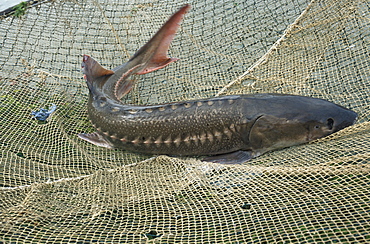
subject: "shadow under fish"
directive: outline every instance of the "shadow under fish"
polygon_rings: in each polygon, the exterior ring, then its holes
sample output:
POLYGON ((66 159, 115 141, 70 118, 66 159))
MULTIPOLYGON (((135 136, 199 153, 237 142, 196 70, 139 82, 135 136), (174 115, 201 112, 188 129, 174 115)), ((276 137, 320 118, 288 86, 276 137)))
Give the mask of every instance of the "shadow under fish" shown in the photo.
POLYGON ((110 148, 117 148, 145 154, 163 154, 177 156, 210 156, 202 159, 209 162, 226 163, 241 163, 258 156, 268 151, 300 144, 321 138, 354 124, 357 118, 357 113, 343 107, 322 99, 302 96, 281 94, 251 94, 235 95, 146 106, 139 106, 123 104, 120 99, 132 89, 134 81, 130 79, 131 75, 148 73, 164 67, 179 59, 167 57, 167 52, 182 19, 186 12, 190 9, 190 5, 185 5, 168 20, 152 38, 148 43, 138 50, 128 62, 112 70, 105 69, 96 61, 88 55, 83 56, 82 67, 89 91, 88 114, 96 132, 88 134, 82 133, 77 135, 82 139, 99 146, 110 148))

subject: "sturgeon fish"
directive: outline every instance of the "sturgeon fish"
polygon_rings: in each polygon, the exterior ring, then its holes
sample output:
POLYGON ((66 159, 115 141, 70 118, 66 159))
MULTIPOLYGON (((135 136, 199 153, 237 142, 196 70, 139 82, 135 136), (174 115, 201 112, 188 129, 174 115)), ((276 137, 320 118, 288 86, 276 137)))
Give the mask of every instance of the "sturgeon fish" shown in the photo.
POLYGON ((164 67, 178 59, 167 57, 167 51, 183 17, 191 6, 185 5, 166 22, 147 44, 140 48, 128 62, 112 70, 105 69, 96 61, 88 55, 83 56, 82 68, 89 90, 88 112, 90 120, 97 132, 87 134, 85 133, 77 134, 80 138, 96 145, 108 148, 117 148, 145 154, 164 154, 174 156, 208 156, 205 161, 221 163, 241 163, 269 151, 304 143, 329 135, 353 124, 357 118, 357 113, 343 107, 322 99, 302 96, 281 94, 252 94, 234 95, 205 99, 193 100, 145 106, 123 104, 120 99, 131 90, 134 82, 129 77, 134 74, 145 74, 164 67))

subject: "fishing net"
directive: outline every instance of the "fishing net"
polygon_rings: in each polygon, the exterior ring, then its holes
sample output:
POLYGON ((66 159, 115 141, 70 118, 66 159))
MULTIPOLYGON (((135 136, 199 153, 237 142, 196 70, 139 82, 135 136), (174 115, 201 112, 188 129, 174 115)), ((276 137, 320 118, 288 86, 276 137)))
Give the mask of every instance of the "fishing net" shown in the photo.
POLYGON ((367 0, 278 0, 189 1, 192 6, 170 48, 170 56, 182 59, 165 68, 139 77, 135 89, 124 98, 128 104, 151 104, 209 97, 230 94, 273 92, 295 94, 323 98, 356 111, 360 115, 356 124, 330 136, 311 143, 271 152, 240 165, 224 165, 202 162, 197 158, 179 158, 164 156, 150 156, 98 147, 79 139, 75 134, 94 131, 87 116, 88 91, 80 69, 83 54, 91 55, 104 66, 111 69, 127 61, 183 3, 175 1, 112 0, 56 1, 40 2, 16 17, 11 15, 0 19, 0 129, 0 242, 9 243, 74 243, 107 242, 118 243, 131 242, 180 243, 307 242, 323 243, 332 242, 370 242, 370 161, 370 102, 368 96, 370 92, 370 6, 367 0), (57 109, 43 122, 33 118, 41 108, 48 110, 54 103, 57 109))

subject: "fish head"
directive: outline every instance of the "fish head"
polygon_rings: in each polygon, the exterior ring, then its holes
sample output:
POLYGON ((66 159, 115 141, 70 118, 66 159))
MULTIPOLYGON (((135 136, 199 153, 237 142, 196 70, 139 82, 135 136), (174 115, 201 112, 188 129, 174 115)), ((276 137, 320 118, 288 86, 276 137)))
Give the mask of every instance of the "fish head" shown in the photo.
POLYGON ((252 126, 248 138, 251 146, 260 154, 272 150, 301 144, 327 136, 354 124, 357 118, 357 114, 355 112, 325 100, 306 97, 299 97, 283 104, 285 106, 274 107, 274 112, 261 114, 257 117, 252 126), (302 103, 302 100, 307 100, 302 103))
POLYGON ((308 132, 307 140, 310 141, 318 139, 339 131, 345 128, 354 124, 357 119, 357 114, 353 111, 338 105, 325 101, 326 103, 321 105, 321 108, 316 110, 316 113, 311 113, 307 116, 300 118, 302 122, 307 121, 305 122, 308 132))

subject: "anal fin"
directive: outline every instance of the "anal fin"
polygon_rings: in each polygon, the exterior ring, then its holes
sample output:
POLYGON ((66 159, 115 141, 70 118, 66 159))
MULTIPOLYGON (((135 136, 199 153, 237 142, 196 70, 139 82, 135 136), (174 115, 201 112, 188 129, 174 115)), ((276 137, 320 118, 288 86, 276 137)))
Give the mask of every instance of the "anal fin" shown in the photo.
POLYGON ((129 93, 132 89, 135 83, 135 80, 133 79, 127 79, 134 71, 142 66, 141 64, 135 66, 123 74, 115 84, 114 89, 114 94, 116 98, 116 99, 120 100, 123 96, 129 93))
POLYGON ((110 142, 108 141, 102 136, 96 132, 92 133, 79 133, 77 136, 82 139, 91 143, 98 146, 107 148, 112 149, 114 148, 110 142))
POLYGON ((119 100, 125 95, 129 93, 132 89, 135 83, 135 80, 133 79, 128 79, 124 81, 126 82, 120 83, 117 82, 115 89, 115 95, 118 100, 119 100))
POLYGON ((235 152, 206 157, 201 160, 203 161, 215 163, 226 164, 240 164, 249 160, 252 158, 253 158, 253 152, 251 151, 237 151, 235 152))

